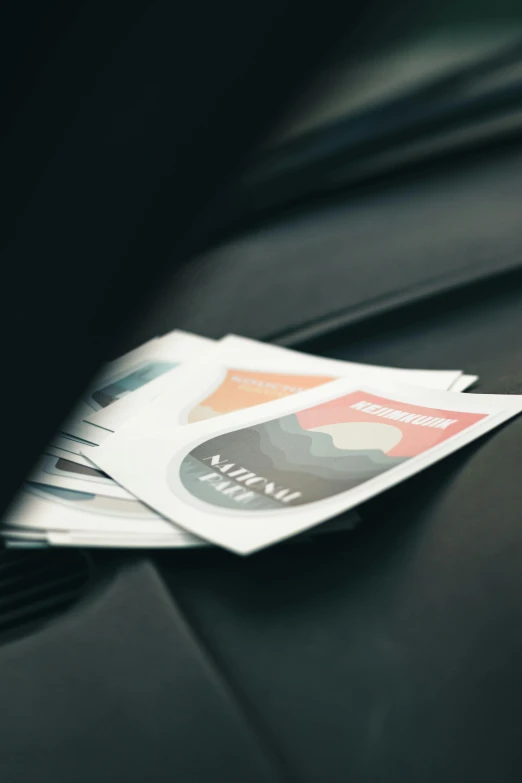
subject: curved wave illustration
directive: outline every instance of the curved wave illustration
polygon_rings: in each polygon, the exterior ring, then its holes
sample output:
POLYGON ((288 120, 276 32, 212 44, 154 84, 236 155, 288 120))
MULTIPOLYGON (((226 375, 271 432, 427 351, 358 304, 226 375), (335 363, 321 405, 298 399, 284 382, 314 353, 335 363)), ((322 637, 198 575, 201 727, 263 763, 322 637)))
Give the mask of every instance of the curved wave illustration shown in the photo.
MULTIPOLYGON (((211 462, 218 454, 222 466, 228 464, 219 486, 228 491, 235 482, 233 478, 228 481, 227 473, 233 473, 235 468, 243 468, 255 475, 266 479, 265 485, 271 482, 281 488, 287 488, 294 496, 291 506, 317 501, 350 489, 404 462, 404 458, 390 457, 380 449, 341 449, 336 446, 331 434, 302 428, 295 414, 286 416, 213 438, 195 448, 182 463, 180 477, 190 492, 206 501, 231 508, 237 508, 237 500, 219 494, 210 481, 201 483, 201 476, 212 471, 211 462)), ((273 490, 263 489, 263 482, 257 482, 251 508, 289 507, 275 500, 273 490)))

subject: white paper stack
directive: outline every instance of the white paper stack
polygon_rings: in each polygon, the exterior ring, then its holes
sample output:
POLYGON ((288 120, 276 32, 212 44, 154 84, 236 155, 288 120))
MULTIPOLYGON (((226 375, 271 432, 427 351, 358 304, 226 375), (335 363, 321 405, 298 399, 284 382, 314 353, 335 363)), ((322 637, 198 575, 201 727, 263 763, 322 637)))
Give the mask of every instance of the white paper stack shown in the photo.
POLYGON ((378 367, 313 356, 231 335, 217 342, 179 331, 151 341, 105 367, 45 451, 21 493, 4 518, 0 532, 9 546, 55 545, 60 546, 187 548, 218 545, 244 555, 284 539, 350 529, 358 522, 357 505, 424 468, 522 410, 519 396, 461 395, 476 379, 457 370, 425 370, 378 367))

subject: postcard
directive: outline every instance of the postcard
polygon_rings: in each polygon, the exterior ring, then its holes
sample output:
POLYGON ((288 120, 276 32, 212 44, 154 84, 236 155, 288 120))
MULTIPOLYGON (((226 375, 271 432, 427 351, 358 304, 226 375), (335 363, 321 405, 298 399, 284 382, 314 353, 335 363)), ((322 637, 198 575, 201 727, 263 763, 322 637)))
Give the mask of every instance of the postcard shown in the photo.
POLYGON ((62 432, 98 445, 103 435, 98 427, 92 427, 97 422, 88 420, 89 415, 108 408, 118 401, 127 398, 185 361, 193 360, 207 351, 216 343, 206 338, 177 330, 165 336, 152 340, 106 366, 87 390, 73 413, 61 426, 62 432))
POLYGON ((193 545, 194 537, 174 525, 137 500, 109 497, 96 494, 28 483, 2 520, 2 528, 36 533, 43 531, 65 532, 72 533, 76 530, 94 535, 117 535, 161 537, 169 536, 176 545, 193 545))
POLYGON ((245 555, 305 530, 352 508, 424 469, 522 411, 522 397, 513 395, 464 395, 394 383, 376 386, 363 375, 331 382, 318 387, 220 417, 210 416, 188 426, 179 426, 179 411, 156 400, 104 442, 95 453, 95 463, 124 487, 164 516, 197 536, 245 555))

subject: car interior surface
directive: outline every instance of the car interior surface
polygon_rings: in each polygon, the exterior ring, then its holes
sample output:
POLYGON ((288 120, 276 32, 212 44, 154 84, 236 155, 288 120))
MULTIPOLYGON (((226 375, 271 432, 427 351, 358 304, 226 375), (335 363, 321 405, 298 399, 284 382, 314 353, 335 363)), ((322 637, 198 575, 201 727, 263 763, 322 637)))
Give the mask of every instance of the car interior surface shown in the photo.
MULTIPOLYGON (((231 332, 317 355, 384 366, 434 369, 461 368, 480 377, 470 392, 522 394, 522 9, 508 0, 430 4, 325 2, 310 8, 293 0, 267 0, 263 7, 231 2, 180 7, 161 2, 57 2, 31 8, 8 1, 3 30, 12 52, 3 126, 6 235, 2 241, 5 281, 2 321, 5 372, 2 386, 6 459, 0 498, 5 511, 40 452, 100 364, 176 327, 217 339, 231 332)), ((230 783, 518 783, 522 778, 522 486, 515 467, 522 463, 522 417, 360 506, 358 527, 305 541, 291 540, 244 558, 223 550, 23 549, 0 548, 0 777, 1 783, 203 783, 220 780, 230 783)))

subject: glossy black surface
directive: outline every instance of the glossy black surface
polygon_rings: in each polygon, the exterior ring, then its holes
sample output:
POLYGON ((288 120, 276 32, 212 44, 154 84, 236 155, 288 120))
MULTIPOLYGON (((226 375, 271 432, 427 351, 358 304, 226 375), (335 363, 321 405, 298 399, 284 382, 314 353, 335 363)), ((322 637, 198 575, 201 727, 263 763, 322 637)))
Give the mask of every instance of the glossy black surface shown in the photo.
MULTIPOLYGON (((165 554, 156 559, 173 592, 224 674, 256 714, 262 731, 287 759, 297 779, 311 783, 319 780, 399 783, 423 781, 517 781, 522 775, 518 726, 522 720, 522 600, 522 536, 519 468, 522 458, 522 422, 521 418, 362 508, 363 524, 356 531, 304 546, 277 547, 244 560, 220 553, 180 562, 165 554)), ((472 302, 445 303, 389 322, 344 334, 329 353, 347 359, 402 366, 461 367, 481 375, 480 391, 513 392, 522 389, 522 315, 520 291, 508 288, 472 302)))
MULTIPOLYGON (((90 780, 94 768, 100 781, 172 780, 214 780, 222 764, 231 780, 304 781, 412 783, 467 780, 512 783, 522 776, 518 726, 522 720, 522 568, 521 494, 518 468, 522 460, 522 422, 520 418, 362 508, 363 524, 355 531, 304 544, 289 543, 244 559, 220 551, 155 554, 148 563, 126 553, 114 559, 95 553, 94 562, 104 578, 80 606, 27 638, 0 648, 3 765, 10 783, 23 783, 38 774, 39 781, 90 780)), ((411 366, 461 367, 481 375, 480 390, 511 393, 520 390, 519 362, 522 351, 520 294, 511 281, 467 297, 433 300, 430 306, 403 311, 321 338, 324 352, 354 360, 411 366)))

